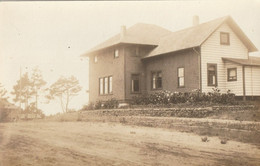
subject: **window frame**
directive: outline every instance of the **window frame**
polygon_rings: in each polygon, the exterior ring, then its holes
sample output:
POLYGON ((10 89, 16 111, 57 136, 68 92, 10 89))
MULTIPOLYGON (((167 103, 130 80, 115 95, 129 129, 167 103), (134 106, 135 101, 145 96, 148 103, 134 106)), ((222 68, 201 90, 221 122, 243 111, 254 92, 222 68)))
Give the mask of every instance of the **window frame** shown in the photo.
POLYGON ((207 86, 212 86, 217 87, 218 85, 218 75, 217 72, 218 74, 217 70, 218 72, 217 68, 217 64, 215 63, 208 63, 207 66, 207 86), (214 66, 215 68, 215 84, 210 84, 209 81, 209 68, 210 66, 214 66))
POLYGON ((177 81, 178 84, 178 88, 184 88, 185 86, 185 68, 183 67, 178 67, 177 70, 177 79, 178 83, 177 81), (183 69, 183 76, 180 76, 179 73, 179 69, 183 69), (183 86, 180 86, 180 78, 183 78, 183 86))
POLYGON ((100 96, 109 95, 113 94, 113 77, 111 74, 110 76, 100 77, 99 80, 99 94, 100 96), (112 79, 112 88, 110 88, 110 83, 111 85, 110 79, 112 79), (105 81, 107 78, 107 84, 105 81), (101 91, 101 86, 102 88, 102 94, 101 91), (102 86, 101 83, 101 79, 102 81, 102 86), (106 91, 107 89, 107 93, 106 91))
POLYGON ((157 71, 152 71, 151 74, 151 90, 159 90, 163 89, 163 85, 162 72, 161 70, 157 71), (161 87, 158 87, 158 82, 159 74, 161 74, 161 87), (154 83, 153 78, 153 74, 156 74, 155 81, 155 88, 153 88, 153 84, 154 86, 153 81, 154 83))
POLYGON ((113 94, 113 76, 112 75, 108 76, 108 94, 113 94), (110 79, 112 79, 110 80, 110 79), (112 80, 112 81, 111 81, 112 80), (111 84, 112 84, 112 85, 111 84), (111 88, 110 88, 111 87, 111 88))
POLYGON ((131 84, 130 82, 131 88, 130 86, 131 90, 131 93, 136 94, 136 93, 140 93, 141 91, 141 89, 140 84, 141 86, 140 79, 140 74, 138 73, 132 73, 131 76, 131 84), (138 87, 139 87, 138 91, 134 91, 133 88, 133 79, 134 81, 133 77, 137 77, 138 79, 138 87))
POLYGON ((115 48, 117 49, 114 49, 114 59, 119 58, 119 49, 115 48))
POLYGON ((226 32, 220 32, 220 44, 223 45, 230 45, 230 33, 226 32), (227 42, 223 42, 222 37, 222 35, 227 35, 227 42))
POLYGON ((97 63, 98 61, 98 56, 96 54, 94 57, 94 63, 97 63))
POLYGON ((233 68, 228 68, 227 71, 227 80, 228 82, 237 81, 237 68, 235 67, 233 68), (231 78, 230 77, 230 71, 233 71, 231 70, 235 70, 235 79, 231 78))

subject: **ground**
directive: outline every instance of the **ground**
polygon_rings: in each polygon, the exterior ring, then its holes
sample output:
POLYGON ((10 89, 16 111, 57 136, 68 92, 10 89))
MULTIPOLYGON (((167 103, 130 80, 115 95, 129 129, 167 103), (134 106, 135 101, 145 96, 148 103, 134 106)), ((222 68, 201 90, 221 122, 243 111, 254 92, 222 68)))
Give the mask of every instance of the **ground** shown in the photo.
POLYGON ((88 122, 41 122, 0 123, 0 166, 37 165, 44 166, 77 165, 77 166, 94 165, 181 165, 260 165, 260 150, 258 146, 251 144, 238 142, 230 140, 225 144, 221 144, 219 137, 208 137, 209 142, 201 142, 201 136, 191 133, 180 132, 169 129, 126 125, 118 123, 88 122))

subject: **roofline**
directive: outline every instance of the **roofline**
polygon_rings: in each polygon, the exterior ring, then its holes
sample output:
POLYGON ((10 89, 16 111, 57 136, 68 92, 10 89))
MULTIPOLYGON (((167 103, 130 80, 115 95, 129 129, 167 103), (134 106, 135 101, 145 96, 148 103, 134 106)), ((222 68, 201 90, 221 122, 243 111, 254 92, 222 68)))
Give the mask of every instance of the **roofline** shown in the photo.
POLYGON ((228 58, 222 57, 223 62, 224 61, 227 61, 237 64, 244 66, 260 66, 260 64, 246 64, 240 63, 228 58))
POLYGON ((156 57, 163 55, 170 54, 170 53, 174 53, 187 50, 190 49, 198 47, 201 47, 199 45, 197 46, 195 46, 187 48, 177 50, 163 53, 154 55, 152 56, 145 57, 141 58, 143 60, 151 58, 156 57))
POLYGON ((152 44, 148 44, 134 43, 122 42, 118 42, 118 43, 111 45, 107 47, 105 47, 101 49, 96 50, 89 52, 88 52, 84 54, 80 55, 80 57, 87 57, 92 55, 97 52, 110 48, 121 44, 127 44, 136 45, 151 46, 157 46, 159 45, 152 44))

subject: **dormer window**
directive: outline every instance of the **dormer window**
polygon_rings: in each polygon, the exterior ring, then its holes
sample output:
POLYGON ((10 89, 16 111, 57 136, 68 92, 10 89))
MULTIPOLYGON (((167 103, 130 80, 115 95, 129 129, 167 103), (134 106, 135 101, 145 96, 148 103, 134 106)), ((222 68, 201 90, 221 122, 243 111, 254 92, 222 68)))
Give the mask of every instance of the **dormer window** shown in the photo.
POLYGON ((98 59, 98 57, 96 55, 94 58, 94 62, 97 63, 98 59))
POLYGON ((139 56, 139 49, 138 45, 135 49, 135 55, 138 56, 139 56))
POLYGON ((119 51, 120 50, 116 49, 114 51, 114 58, 118 58, 119 56, 119 51))
POLYGON ((220 32, 220 44, 223 45, 230 45, 230 40, 229 33, 225 32, 220 32))

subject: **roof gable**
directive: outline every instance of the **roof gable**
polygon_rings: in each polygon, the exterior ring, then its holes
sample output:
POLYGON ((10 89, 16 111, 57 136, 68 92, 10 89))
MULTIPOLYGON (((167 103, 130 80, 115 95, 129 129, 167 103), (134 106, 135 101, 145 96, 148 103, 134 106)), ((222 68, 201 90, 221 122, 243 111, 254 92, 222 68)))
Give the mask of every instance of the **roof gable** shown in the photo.
POLYGON ((248 38, 242 31, 239 27, 233 20, 230 16, 226 16, 221 18, 194 26, 180 31, 174 32, 167 36, 161 39, 158 46, 145 57, 143 58, 148 58, 159 55, 177 51, 186 49, 200 46, 219 28, 223 23, 227 23, 236 34, 246 47, 248 48, 249 52, 257 51, 256 47, 253 44, 248 38))

